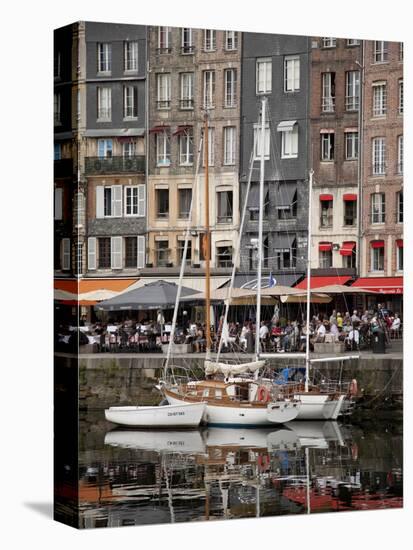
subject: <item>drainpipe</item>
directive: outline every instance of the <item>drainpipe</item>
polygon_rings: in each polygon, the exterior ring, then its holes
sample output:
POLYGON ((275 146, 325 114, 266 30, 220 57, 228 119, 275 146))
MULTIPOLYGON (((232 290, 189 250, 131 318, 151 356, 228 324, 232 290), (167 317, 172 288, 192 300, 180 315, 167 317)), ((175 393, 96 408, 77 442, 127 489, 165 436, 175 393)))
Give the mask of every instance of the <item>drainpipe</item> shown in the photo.
POLYGON ((149 233, 148 229, 149 221, 149 178, 149 78, 150 74, 149 57, 149 26, 147 24, 145 32, 146 36, 145 76, 145 130, 144 135, 145 157, 145 189, 146 201, 145 208, 146 212, 145 221, 146 224, 145 231, 146 240, 145 238, 144 264, 144 269, 146 266, 147 258, 147 254, 146 252, 149 246, 149 233))
POLYGON ((362 247, 363 229, 362 225, 363 209, 363 178, 364 142, 363 119, 364 87, 364 40, 361 40, 360 50, 361 56, 361 63, 356 62, 360 68, 360 92, 358 121, 359 131, 358 171, 358 201, 357 224, 357 240, 356 263, 357 275, 361 277, 362 267, 362 247))

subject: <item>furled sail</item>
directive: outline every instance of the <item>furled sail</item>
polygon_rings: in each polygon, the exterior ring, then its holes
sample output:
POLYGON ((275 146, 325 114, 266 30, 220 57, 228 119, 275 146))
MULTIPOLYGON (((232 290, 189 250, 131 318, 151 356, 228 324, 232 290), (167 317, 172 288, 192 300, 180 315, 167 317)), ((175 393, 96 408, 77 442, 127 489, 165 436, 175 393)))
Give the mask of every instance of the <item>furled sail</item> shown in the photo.
POLYGON ((214 362, 209 360, 205 360, 205 371, 206 375, 218 374, 222 374, 225 376, 242 374, 243 373, 254 372, 261 368, 265 365, 265 360, 255 361, 246 363, 234 364, 230 364, 218 362, 214 362))

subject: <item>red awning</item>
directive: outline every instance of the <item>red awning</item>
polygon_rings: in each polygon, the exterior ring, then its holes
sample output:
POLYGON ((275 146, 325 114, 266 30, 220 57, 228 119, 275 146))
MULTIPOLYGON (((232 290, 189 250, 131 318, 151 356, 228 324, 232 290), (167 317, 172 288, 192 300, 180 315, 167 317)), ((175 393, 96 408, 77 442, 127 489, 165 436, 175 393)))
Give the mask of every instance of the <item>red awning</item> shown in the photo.
POLYGON ((396 244, 398 248, 403 248, 403 239, 396 239, 396 244))
POLYGON ((343 242, 342 246, 339 251, 342 256, 351 256, 355 248, 356 244, 355 242, 351 241, 346 241, 348 242, 343 242))
MULTIPOLYGON (((314 289, 322 287, 329 285, 337 285, 335 284, 343 285, 352 279, 348 276, 312 276, 310 282, 310 288, 314 289)), ((302 289, 307 289, 307 278, 306 278, 298 284, 295 288, 302 289)))
POLYGON ((332 201, 333 199, 333 195, 329 194, 321 194, 320 197, 320 201, 332 201))
POLYGON ((357 199, 357 194, 352 194, 348 193, 343 195, 343 200, 346 201, 356 201, 357 199))
POLYGON ((332 243, 322 242, 320 242, 319 245, 319 251, 328 251, 332 250, 332 243))
POLYGON ((150 134, 155 133, 161 133, 170 128, 168 127, 170 126, 163 125, 161 126, 156 126, 150 129, 149 132, 150 134))
POLYGON ((173 134, 174 136, 178 136, 183 134, 184 133, 188 130, 192 129, 192 126, 186 125, 180 125, 182 126, 178 126, 176 130, 173 134))
POLYGON ((360 288, 364 288, 368 290, 373 290, 380 293, 385 294, 403 294, 403 277, 366 277, 357 279, 351 286, 360 288))
POLYGON ((384 240, 374 240, 376 241, 371 241, 371 247, 374 248, 384 248, 384 240))

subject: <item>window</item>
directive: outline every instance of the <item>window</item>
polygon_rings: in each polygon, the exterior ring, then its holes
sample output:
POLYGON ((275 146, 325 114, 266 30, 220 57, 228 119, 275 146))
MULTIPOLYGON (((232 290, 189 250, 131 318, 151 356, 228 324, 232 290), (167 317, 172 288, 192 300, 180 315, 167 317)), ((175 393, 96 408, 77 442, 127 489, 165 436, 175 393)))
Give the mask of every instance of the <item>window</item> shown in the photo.
POLYGON ((346 74, 346 111, 354 111, 359 109, 360 80, 360 71, 347 71, 346 74))
POLYGON ((371 251, 371 267, 372 271, 384 271, 384 243, 382 241, 383 245, 383 246, 375 246, 374 247, 375 243, 373 240, 371 251))
POLYGON ((55 143, 54 146, 54 160, 61 160, 61 144, 59 143, 55 143))
POLYGON ((332 227, 333 221, 333 200, 320 200, 320 227, 325 228, 332 227))
POLYGON ((284 92, 292 92, 300 90, 300 58, 297 56, 290 56, 284 58, 284 92))
POLYGON ((329 72, 327 73, 322 73, 322 97, 321 108, 322 112, 334 112, 335 106, 335 72, 329 72))
MULTIPOLYGON (((208 166, 213 166, 214 164, 215 141, 215 129, 210 127, 208 130, 208 166)), ((203 166, 205 166, 205 147, 204 145, 202 149, 203 159, 203 166)), ((204 134, 204 129, 202 128, 201 133, 202 138, 204 134)))
POLYGON ((96 218, 111 217, 122 217, 122 195, 123 191, 121 185, 116 185, 112 186, 96 186, 96 218))
POLYGON ((165 130, 164 132, 160 132, 156 134, 156 158, 157 166, 170 166, 170 141, 168 133, 165 130))
MULTIPOLYGON (((281 206, 277 205, 277 216, 279 220, 291 220, 297 218, 297 192, 295 192, 292 198, 292 204, 288 205, 289 206, 283 205, 281 206)), ((268 203, 268 194, 265 202, 268 203)))
POLYGON ((194 52, 193 37, 193 33, 192 28, 183 28, 181 32, 181 53, 186 54, 191 54, 194 52))
MULTIPOLYGON (((350 244, 354 245, 352 249, 349 254, 342 255, 342 267, 345 268, 356 268, 356 261, 357 255, 356 248, 356 244, 357 243, 353 242, 350 244)), ((351 243, 345 243, 344 241, 343 245, 349 244, 351 243)))
POLYGON ((182 132, 179 136, 179 161, 180 165, 193 165, 193 132, 192 128, 188 128, 182 132))
POLYGON ((373 138, 372 143, 372 157, 373 171, 373 175, 385 175, 385 154, 386 156, 385 137, 376 137, 378 138, 373 138))
POLYGON ((378 83, 373 83, 373 116, 382 116, 386 115, 387 109, 387 86, 385 82, 378 83))
POLYGON ((228 126, 223 128, 224 136, 224 165, 234 165, 236 156, 236 127, 232 126, 228 126))
POLYGON ((103 238, 98 238, 98 269, 111 269, 111 237, 105 237, 103 238))
POLYGON ((371 196, 371 224, 380 224, 385 223, 385 193, 372 193, 371 196))
POLYGON ((323 244, 329 244, 330 246, 329 250, 324 250, 320 249, 319 252, 319 256, 320 268, 330 268, 333 266, 332 257, 332 250, 331 243, 320 243, 320 247, 323 244))
MULTIPOLYGON (((258 203, 259 189, 258 184, 252 184, 249 196, 252 203, 248 203, 248 208, 250 215, 250 221, 259 221, 259 210, 258 203)), ((264 191, 264 205, 263 218, 266 219, 268 218, 269 204, 270 206, 269 197, 269 192, 267 187, 264 191)))
POLYGON ((178 189, 178 215, 180 219, 186 219, 189 217, 191 205, 192 197, 192 189, 188 188, 178 189))
POLYGON ((63 201, 63 188, 59 187, 58 187, 54 189, 54 219, 57 220, 62 220, 63 218, 63 213, 62 209, 63 201))
POLYGON ((274 252, 275 252, 275 268, 278 270, 291 269, 296 267, 296 243, 295 238, 291 245, 291 248, 276 248, 274 252))
POLYGON ((216 31, 212 29, 205 29, 204 32, 204 51, 208 52, 213 51, 215 51, 216 47, 216 31))
POLYGON ((54 96, 54 125, 60 125, 61 123, 61 96, 59 93, 55 93, 54 96))
POLYGON ((170 46, 171 42, 171 28, 169 27, 158 27, 158 52, 161 53, 169 53, 171 50, 170 46))
POLYGON ((112 148, 113 146, 112 139, 99 139, 98 142, 98 157, 101 158, 111 158, 113 149, 112 148))
POLYGON ((397 170, 398 174, 403 174, 403 135, 399 136, 398 137, 398 165, 397 170))
POLYGON ((360 40, 356 39, 348 39, 347 42, 347 46, 356 46, 360 45, 360 40))
POLYGON ((321 161, 330 161, 334 160, 334 141, 335 136, 334 132, 330 132, 326 133, 321 133, 321 161))
POLYGON ((211 70, 206 70, 208 71, 203 71, 203 105, 205 109, 214 108, 215 81, 215 71, 211 70))
POLYGON ((181 96, 180 105, 181 109, 193 109, 194 105, 193 95, 194 91, 194 73, 181 73, 180 79, 181 89, 181 96))
MULTIPOLYGON (((179 237, 177 243, 178 247, 178 254, 179 260, 181 263, 183 258, 184 252, 185 242, 185 238, 179 237)), ((188 241, 186 256, 186 265, 190 265, 191 264, 192 254, 192 244, 190 238, 188 241)))
POLYGON ((169 263, 169 241, 167 240, 157 240, 156 243, 156 258, 157 266, 162 267, 166 267, 169 263))
POLYGON ((336 38, 330 37, 323 37, 322 40, 322 47, 325 48, 331 48, 336 47, 336 38))
POLYGON ((54 78, 57 79, 61 77, 61 52, 57 51, 55 51, 54 56, 54 78))
POLYGON ((83 270, 83 243, 79 242, 78 241, 75 245, 75 274, 80 275, 78 274, 82 274, 83 270))
POLYGON ((124 71, 138 71, 138 41, 124 41, 124 71))
MULTIPOLYGON (((262 133, 260 124, 254 124, 254 160, 260 160, 262 152, 262 133)), ((264 143, 264 156, 265 160, 269 160, 270 156, 270 129, 268 124, 265 128, 264 143)))
POLYGON ((281 131, 281 158, 296 158, 298 155, 298 125, 294 124, 293 128, 288 130, 281 131))
POLYGON ((125 249, 125 268, 137 268, 137 237, 125 237, 124 243, 125 249))
MULTIPOLYGON (((249 246, 249 258, 250 270, 257 270, 258 266, 258 238, 252 237, 250 241, 251 243, 249 246)), ((262 265, 264 268, 268 267, 268 236, 263 237, 262 250, 262 254, 263 260, 262 265)))
POLYGON ((387 62, 388 60, 388 42, 384 41, 375 41, 374 44, 374 56, 373 58, 375 63, 387 62))
POLYGON ((358 131, 350 131, 345 133, 345 140, 346 146, 345 151, 345 155, 346 160, 358 160, 359 136, 358 131))
POLYGON ((124 119, 136 119, 138 114, 137 111, 137 86, 124 86, 124 119))
POLYGON ((70 270, 71 262, 71 243, 69 238, 63 238, 61 241, 61 269, 65 271, 70 270))
POLYGON ((156 199, 156 208, 157 218, 169 218, 169 189, 155 189, 156 199))
POLYGON ((157 109, 169 109, 171 100, 171 76, 168 72, 164 74, 162 73, 157 75, 157 109))
POLYGON ((401 42, 399 45, 399 61, 401 61, 402 62, 404 58, 404 43, 401 42))
POLYGON ((403 242, 400 238, 396 243, 396 267, 397 271, 403 271, 403 242))
POLYGON ((139 185, 137 186, 125 186, 125 195, 124 199, 125 209, 125 216, 134 216, 145 217, 145 185, 139 185))
POLYGON ((403 192, 401 191, 397 193, 396 194, 396 205, 397 209, 396 216, 396 223, 403 223, 403 192))
POLYGON ((399 95, 398 112, 399 114, 403 114, 403 102, 404 104, 403 97, 403 80, 399 80, 399 95))
POLYGON ((237 49, 237 32, 235 31, 226 31, 225 34, 225 49, 228 51, 233 51, 237 49))
POLYGON ((107 87, 97 87, 98 96, 97 115, 98 121, 111 121, 111 88, 107 87))
POLYGON ((217 223, 232 223, 233 217, 233 191, 217 191, 217 223))
POLYGON ((98 43, 98 73, 107 73, 111 71, 111 43, 98 43))
POLYGON ((232 267, 232 259, 233 251, 231 245, 221 245, 217 244, 216 251, 216 266, 219 268, 228 268, 232 267))
POLYGON ((345 200, 344 203, 344 226, 355 226, 357 221, 357 201, 355 200, 345 200))
POLYGON ((224 94, 224 106, 227 108, 235 107, 237 98, 236 94, 237 80, 237 73, 236 69, 226 69, 224 72, 224 87, 225 85, 224 94))
POLYGON ((256 94, 266 94, 271 92, 272 88, 272 62, 270 58, 262 58, 256 60, 256 94))
POLYGON ((136 146, 134 141, 129 141, 122 144, 122 151, 123 157, 131 157, 135 156, 136 152, 136 146))

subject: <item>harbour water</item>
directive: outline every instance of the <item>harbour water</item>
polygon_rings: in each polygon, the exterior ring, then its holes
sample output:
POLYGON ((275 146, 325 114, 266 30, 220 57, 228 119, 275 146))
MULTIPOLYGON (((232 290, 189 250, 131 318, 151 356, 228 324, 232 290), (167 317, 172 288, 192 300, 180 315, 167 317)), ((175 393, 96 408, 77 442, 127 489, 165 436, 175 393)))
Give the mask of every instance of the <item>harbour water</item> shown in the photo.
POLYGON ((403 503, 402 425, 381 421, 361 426, 334 422, 292 422, 285 426, 274 426, 267 429, 245 429, 210 427, 196 430, 176 431, 123 430, 114 428, 104 420, 103 411, 89 411, 80 414, 79 483, 79 528, 86 528, 285 515, 399 508, 403 503))

